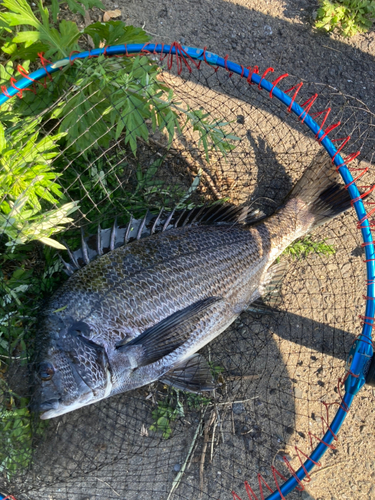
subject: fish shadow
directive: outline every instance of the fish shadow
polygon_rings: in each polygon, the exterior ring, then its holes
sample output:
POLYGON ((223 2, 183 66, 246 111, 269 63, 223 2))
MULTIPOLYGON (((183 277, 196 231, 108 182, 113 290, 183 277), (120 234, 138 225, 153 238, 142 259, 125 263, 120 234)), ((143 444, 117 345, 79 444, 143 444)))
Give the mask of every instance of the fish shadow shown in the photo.
POLYGON ((278 161, 276 153, 268 143, 259 135, 257 135, 250 130, 247 130, 246 137, 250 144, 255 156, 255 162, 257 170, 257 178, 254 191, 251 195, 251 202, 255 205, 261 207, 264 212, 268 215, 274 212, 277 207, 282 204, 283 200, 293 186, 293 182, 291 177, 287 172, 283 164, 278 161))

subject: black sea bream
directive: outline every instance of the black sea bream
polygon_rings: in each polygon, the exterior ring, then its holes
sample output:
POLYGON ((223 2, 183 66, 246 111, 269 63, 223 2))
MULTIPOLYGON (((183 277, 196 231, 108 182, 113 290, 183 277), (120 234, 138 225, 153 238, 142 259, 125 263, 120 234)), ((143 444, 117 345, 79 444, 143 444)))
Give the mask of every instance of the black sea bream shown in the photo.
MULTIPOLYGON (((318 154, 284 203, 273 215, 252 221, 247 208, 220 206, 197 209, 191 214, 172 214, 164 221, 162 230, 155 232, 162 218, 155 220, 149 235, 120 246, 113 239, 121 233, 113 230, 110 245, 113 250, 91 261, 92 250, 84 243, 81 254, 87 265, 75 271, 63 286, 54 294, 41 314, 38 337, 39 348, 34 375, 35 393, 31 408, 40 412, 43 419, 55 417, 116 394, 131 390, 160 379, 176 387, 192 390, 213 388, 208 366, 197 352, 222 332, 245 310, 262 295, 269 284, 280 272, 280 266, 272 264, 289 244, 350 207, 350 199, 344 187, 338 183, 340 177, 327 154, 318 154)), ((76 256, 70 252, 74 264, 68 268, 80 267, 76 256)), ((101 234, 99 230, 97 253, 102 253, 101 234)), ((127 231, 122 229, 121 238, 128 239, 131 223, 127 231)), ((143 223, 139 228, 138 236, 148 224, 143 223)))

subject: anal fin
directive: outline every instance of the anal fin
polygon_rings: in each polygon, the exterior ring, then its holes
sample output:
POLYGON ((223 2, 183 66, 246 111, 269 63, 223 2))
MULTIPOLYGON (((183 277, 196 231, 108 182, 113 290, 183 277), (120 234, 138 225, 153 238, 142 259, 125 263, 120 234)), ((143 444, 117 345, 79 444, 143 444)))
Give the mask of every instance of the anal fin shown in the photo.
POLYGON ((288 260, 283 260, 283 261, 274 263, 269 268, 265 276, 260 285, 259 290, 261 298, 249 306, 257 306, 257 310, 261 309, 261 303, 263 307, 276 308, 280 303, 280 292, 283 280, 288 270, 289 264, 288 260))
POLYGON ((194 354, 179 364, 174 370, 167 373, 159 380, 163 383, 169 385, 177 389, 193 392, 210 391, 216 388, 209 365, 203 356, 199 354, 194 354))

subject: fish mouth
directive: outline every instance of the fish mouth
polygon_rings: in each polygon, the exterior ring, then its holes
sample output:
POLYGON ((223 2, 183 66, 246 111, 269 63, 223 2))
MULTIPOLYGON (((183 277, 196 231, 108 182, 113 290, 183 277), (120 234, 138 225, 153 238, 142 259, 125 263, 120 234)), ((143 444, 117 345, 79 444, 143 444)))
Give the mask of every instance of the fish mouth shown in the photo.
POLYGON ((41 419, 46 419, 51 418, 50 415, 55 414, 55 411, 59 409, 60 403, 60 399, 55 398, 41 403, 38 406, 35 410, 42 412, 40 416, 41 419))

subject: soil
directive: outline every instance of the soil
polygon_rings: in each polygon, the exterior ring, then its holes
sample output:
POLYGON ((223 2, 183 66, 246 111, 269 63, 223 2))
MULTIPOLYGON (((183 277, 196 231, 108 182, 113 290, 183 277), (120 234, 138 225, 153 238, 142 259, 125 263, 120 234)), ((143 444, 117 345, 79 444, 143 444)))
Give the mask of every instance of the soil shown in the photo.
MULTIPOLYGON (((289 267, 282 286, 282 300, 277 313, 262 315, 243 313, 230 330, 211 343, 204 353, 225 370, 224 384, 204 412, 191 411, 174 423, 172 437, 167 441, 149 431, 153 397, 160 398, 160 388, 143 389, 131 395, 120 396, 63 417, 49 427, 48 438, 36 449, 37 464, 30 487, 24 479, 23 498, 79 499, 120 498, 125 500, 232 499, 232 489, 244 500, 252 495, 246 493, 244 481, 248 481, 260 499, 257 473, 275 490, 272 465, 288 478, 290 473, 284 464, 283 455, 294 468, 300 467, 299 451, 309 454, 309 436, 322 436, 322 419, 332 420, 338 405, 326 406, 322 402, 340 402, 337 380, 345 374, 344 366, 353 339, 361 331, 358 315, 364 312, 365 271, 361 241, 354 214, 350 212, 314 232, 313 239, 335 246, 334 256, 312 254, 298 261, 286 256, 289 267), (174 492, 170 494, 179 469, 185 464, 186 470, 174 492), (50 463, 51 450, 55 450, 53 468, 50 463), (203 421, 204 429, 197 434, 203 421)), ((292 83, 302 80, 306 97, 318 90, 321 95, 319 110, 329 105, 333 106, 332 116, 343 121, 342 135, 352 134, 354 147, 361 148, 363 161, 370 165, 375 153, 374 125, 375 99, 375 31, 348 39, 315 31, 312 24, 317 2, 310 0, 235 1, 209 0, 203 2, 192 0, 117 0, 105 3, 107 9, 120 8, 125 23, 141 26, 158 42, 170 43, 176 40, 188 46, 202 47, 246 66, 258 65, 261 72, 271 66, 276 76, 288 72, 292 83)), ((284 108, 237 78, 202 69, 202 75, 163 75, 186 104, 203 107, 219 118, 232 122, 232 132, 241 139, 238 147, 224 162, 217 156, 211 164, 201 192, 212 198, 225 197, 236 203, 252 202, 267 213, 271 213, 314 158, 319 146, 300 124, 286 113, 284 108)), ((375 462, 373 456, 375 414, 373 389, 366 385, 355 399, 335 443, 312 473, 304 491, 291 493, 287 498, 308 500, 375 499, 375 462)), ((193 149, 183 158, 195 174, 198 167, 193 149)), ((92 21, 100 20, 103 13, 95 8, 90 14, 92 21)), ((192 171, 180 182, 190 185, 192 171)), ((375 179, 371 169, 364 185, 375 179)), ((177 156, 184 144, 173 144, 177 156)), ((264 496, 269 493, 263 482, 264 496)), ((312 437, 314 447, 320 442, 312 437)), ((190 133, 191 143, 197 139, 190 133)))

